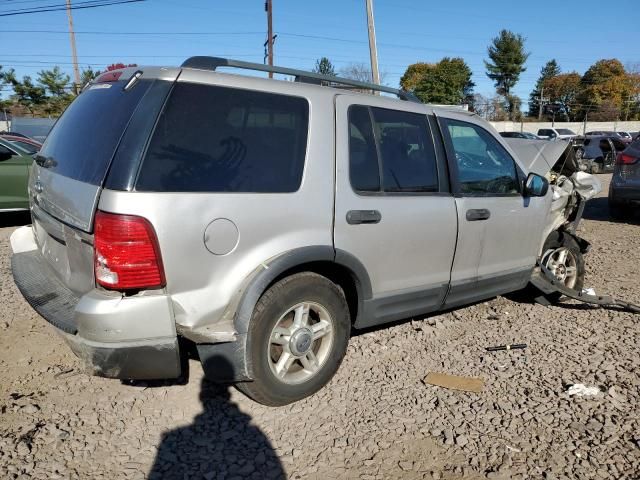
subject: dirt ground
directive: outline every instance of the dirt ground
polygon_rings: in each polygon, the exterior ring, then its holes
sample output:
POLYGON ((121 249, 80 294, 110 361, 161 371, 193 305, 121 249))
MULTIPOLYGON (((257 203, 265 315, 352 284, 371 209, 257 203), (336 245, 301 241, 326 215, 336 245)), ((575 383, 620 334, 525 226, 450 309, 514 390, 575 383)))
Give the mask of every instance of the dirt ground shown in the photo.
MULTIPOLYGON (((474 479, 485 478, 605 479, 640 478, 640 316, 572 304, 548 308, 530 303, 521 295, 511 295, 427 318, 421 318, 354 335, 343 365, 330 384, 311 398, 282 408, 259 406, 233 389, 204 383, 199 365, 192 360, 190 380, 186 385, 139 383, 134 385, 84 375, 81 366, 52 328, 30 309, 13 284, 10 269, 9 233, 29 218, 13 215, 0 219, 0 392, 0 479, 170 478, 217 479, 248 478, 474 479), (485 386, 483 393, 466 393, 430 386, 422 382, 428 371, 483 377, 485 386), (566 389, 576 382, 598 387, 600 393, 591 397, 568 396, 566 389), (526 342, 526 350, 488 353, 485 346, 526 342)), ((603 175, 604 194, 590 201, 579 233, 594 245, 587 258, 586 285, 640 304, 640 224, 610 222, 606 198, 608 175, 603 175)))

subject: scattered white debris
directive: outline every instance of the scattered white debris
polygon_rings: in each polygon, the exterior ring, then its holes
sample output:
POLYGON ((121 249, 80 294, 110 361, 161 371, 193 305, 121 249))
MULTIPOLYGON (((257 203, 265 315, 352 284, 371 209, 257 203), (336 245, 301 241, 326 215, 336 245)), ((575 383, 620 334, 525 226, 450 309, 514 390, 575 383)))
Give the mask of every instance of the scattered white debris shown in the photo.
POLYGON ((571 396, 576 395, 581 397, 584 396, 593 396, 597 395, 601 392, 598 387, 588 387, 583 384, 575 384, 570 387, 567 390, 568 395, 571 396))

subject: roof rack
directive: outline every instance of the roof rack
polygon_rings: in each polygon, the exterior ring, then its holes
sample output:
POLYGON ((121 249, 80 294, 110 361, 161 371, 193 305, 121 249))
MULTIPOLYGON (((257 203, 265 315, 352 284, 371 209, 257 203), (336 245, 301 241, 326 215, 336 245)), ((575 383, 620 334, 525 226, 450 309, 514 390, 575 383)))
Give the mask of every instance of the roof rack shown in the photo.
POLYGON ((189 68, 214 71, 219 67, 227 67, 276 73, 294 76, 296 82, 310 83, 320 85, 324 83, 337 86, 342 85, 368 90, 383 92, 397 95, 401 100, 422 103, 413 93, 402 90, 360 81, 289 68, 242 61, 219 57, 201 56, 193 56, 184 61, 181 66, 183 68, 189 68))

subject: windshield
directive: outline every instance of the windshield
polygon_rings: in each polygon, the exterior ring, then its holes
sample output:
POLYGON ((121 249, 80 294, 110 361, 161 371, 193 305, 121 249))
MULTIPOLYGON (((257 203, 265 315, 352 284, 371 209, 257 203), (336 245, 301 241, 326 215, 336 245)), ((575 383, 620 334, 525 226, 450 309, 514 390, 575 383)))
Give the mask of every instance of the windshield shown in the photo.
POLYGON ((125 81, 118 82, 100 83, 92 85, 75 99, 57 122, 43 145, 36 160, 40 164, 61 175, 77 180, 95 185, 101 186, 121 137, 133 112, 152 81, 143 79, 130 90, 124 91, 125 81))
POLYGON ((572 130, 568 129, 557 129, 558 134, 563 135, 577 135, 572 130))

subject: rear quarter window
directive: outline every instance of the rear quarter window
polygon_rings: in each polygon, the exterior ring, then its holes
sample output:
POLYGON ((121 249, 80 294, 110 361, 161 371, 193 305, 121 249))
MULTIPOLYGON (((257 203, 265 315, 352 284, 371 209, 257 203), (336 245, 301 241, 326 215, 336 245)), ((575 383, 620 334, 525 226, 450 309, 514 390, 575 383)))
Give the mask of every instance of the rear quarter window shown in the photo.
POLYGON ((283 193, 298 191, 301 183, 306 154, 309 108, 306 98, 224 87, 185 83, 177 83, 160 117, 150 142, 136 185, 136 191, 224 192, 283 193))

